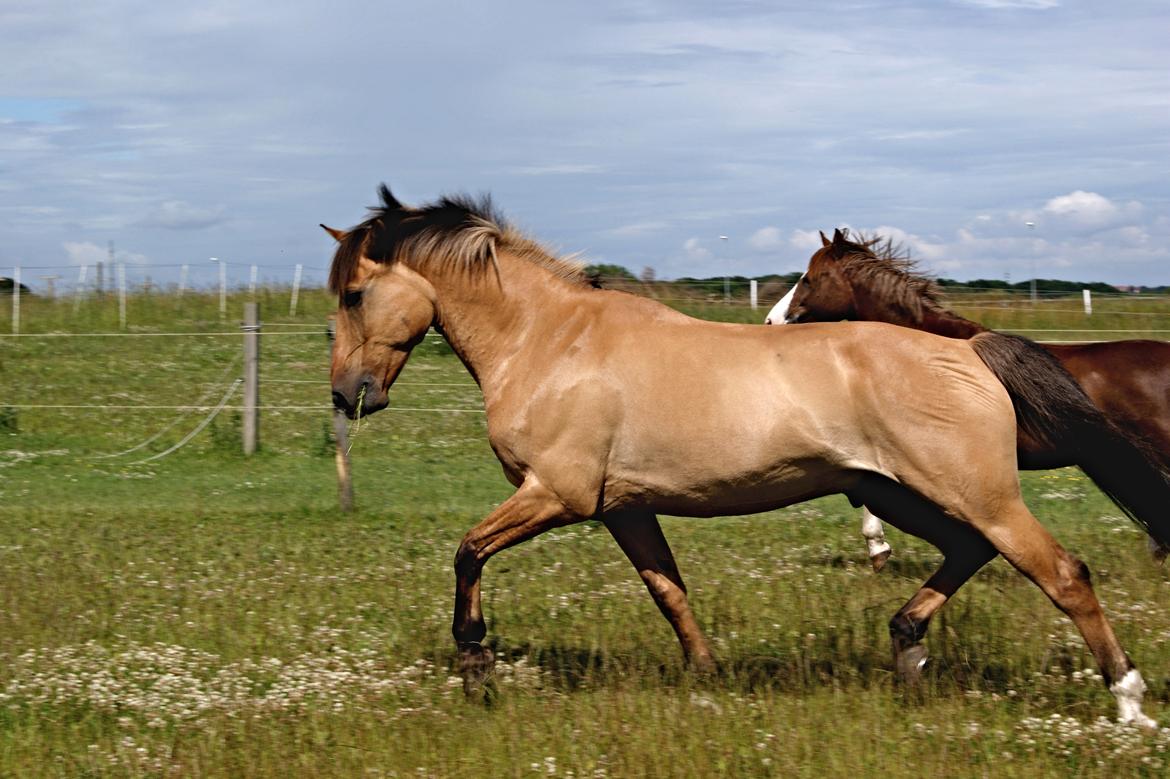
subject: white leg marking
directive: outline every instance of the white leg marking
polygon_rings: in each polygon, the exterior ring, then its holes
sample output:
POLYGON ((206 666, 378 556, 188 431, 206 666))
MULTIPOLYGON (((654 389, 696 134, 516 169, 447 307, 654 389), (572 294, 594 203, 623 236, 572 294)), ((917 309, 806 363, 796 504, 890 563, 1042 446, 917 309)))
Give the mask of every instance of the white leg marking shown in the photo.
POLYGON ((881 519, 863 506, 861 532, 866 541, 868 554, 870 558, 889 553, 892 549, 885 538, 881 519))
POLYGON ((1144 728, 1157 728, 1157 722, 1146 715, 1141 711, 1141 699, 1147 688, 1137 668, 1131 670, 1119 681, 1114 683, 1110 688, 1117 700, 1119 708, 1118 721, 1124 723, 1133 723, 1144 728))
MULTIPOLYGON (((795 293, 799 280, 798 280, 780 301, 774 305, 765 319, 765 324, 773 324, 778 325, 787 323, 786 319, 790 305, 795 293)), ((802 274, 801 279, 803 279, 805 274, 802 274)))

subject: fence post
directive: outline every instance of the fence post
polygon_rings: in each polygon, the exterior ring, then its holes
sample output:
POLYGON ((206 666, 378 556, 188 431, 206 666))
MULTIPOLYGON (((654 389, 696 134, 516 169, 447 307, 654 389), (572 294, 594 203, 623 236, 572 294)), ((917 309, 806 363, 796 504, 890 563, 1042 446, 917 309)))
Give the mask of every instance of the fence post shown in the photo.
POLYGON ((13 271, 12 306, 12 334, 19 334, 20 330, 20 295, 21 279, 20 266, 15 266, 13 271))
POLYGON ((289 312, 289 317, 295 317, 296 313, 303 268, 302 264, 298 263, 295 267, 293 284, 291 294, 289 312))
POLYGON ((256 289, 258 273, 258 267, 256 264, 252 264, 250 270, 249 295, 254 299, 256 293, 256 289))
POLYGON ((73 312, 76 314, 79 310, 81 302, 85 294, 85 288, 88 266, 86 265, 81 265, 79 271, 74 300, 73 312))
POLYGON ((259 335, 261 327, 259 320, 258 304, 253 301, 244 304, 244 321, 242 328, 244 335, 244 386, 243 449, 245 455, 251 455, 258 449, 259 429, 259 335))
POLYGON ((1092 313, 1092 305, 1091 290, 1087 289, 1082 290, 1083 296, 1084 310, 1085 316, 1090 316, 1092 313))
POLYGON ((750 279, 750 305, 753 310, 757 309, 758 305, 758 284, 756 279, 750 279))
MULTIPOLYGON (((331 411, 333 434, 335 446, 335 463, 338 475, 338 491, 340 508, 343 513, 351 513, 353 506, 353 491, 350 470, 348 433, 344 414, 331 404, 331 411)), ((335 322, 331 318, 326 326, 331 358, 333 342, 335 334, 335 322)))
POLYGON ((117 270, 118 291, 119 309, 119 315, 120 329, 125 330, 127 326, 126 305, 126 284, 125 263, 117 263, 117 270))

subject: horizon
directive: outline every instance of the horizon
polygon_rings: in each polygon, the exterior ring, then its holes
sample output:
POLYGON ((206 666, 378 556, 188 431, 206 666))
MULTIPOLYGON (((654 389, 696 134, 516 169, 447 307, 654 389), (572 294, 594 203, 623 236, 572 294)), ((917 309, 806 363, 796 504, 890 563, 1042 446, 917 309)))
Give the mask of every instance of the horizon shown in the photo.
POLYGON ((344 227, 360 222, 383 180, 407 203, 422 204, 450 192, 491 192, 507 218, 560 253, 578 253, 589 262, 654 268, 660 277, 768 274, 798 271, 818 245, 818 231, 844 227, 887 234, 910 248, 932 274, 959 279, 1084 278, 1111 284, 1161 286, 1170 281, 1170 119, 1163 5, 1152 0, 1121 0, 1105 9, 1065 0, 835 0, 816 6, 743 0, 714 7, 693 0, 547 4, 523 0, 498 8, 289 2, 277 14, 247 6, 142 6, 121 0, 86 8, 49 0, 0 12, 6 79, 0 97, 0 274, 19 264, 26 276, 72 274, 107 258, 109 241, 129 270, 168 284, 187 263, 194 283, 218 274, 207 258, 225 259, 231 274, 255 264, 288 281, 296 264, 323 277, 334 249, 318 222, 344 227))

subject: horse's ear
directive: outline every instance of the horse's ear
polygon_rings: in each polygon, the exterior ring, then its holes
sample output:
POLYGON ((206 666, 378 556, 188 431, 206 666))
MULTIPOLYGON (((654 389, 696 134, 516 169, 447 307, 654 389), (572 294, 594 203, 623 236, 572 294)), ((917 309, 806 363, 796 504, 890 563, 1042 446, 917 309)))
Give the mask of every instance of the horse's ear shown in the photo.
POLYGON ((346 232, 329 227, 323 224, 319 224, 323 229, 339 243, 341 243, 347 236, 346 232))
POLYGON ((820 236, 822 243, 823 248, 827 248, 831 245, 831 241, 827 237, 823 231, 819 231, 820 236))
POLYGON ((379 188, 379 194, 383 204, 383 208, 388 211, 399 211, 405 208, 403 204, 393 195, 385 183, 382 183, 379 188))
POLYGON ((839 228, 835 228, 832 244, 835 246, 842 246, 847 240, 847 233, 839 228))

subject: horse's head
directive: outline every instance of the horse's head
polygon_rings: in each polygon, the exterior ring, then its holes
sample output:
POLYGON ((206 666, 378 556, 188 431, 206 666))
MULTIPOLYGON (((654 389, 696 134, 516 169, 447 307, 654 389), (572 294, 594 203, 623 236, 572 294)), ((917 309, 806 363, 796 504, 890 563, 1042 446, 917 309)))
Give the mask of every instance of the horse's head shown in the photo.
POLYGON ((338 294, 339 306, 336 318, 336 338, 333 346, 331 372, 333 403, 351 418, 376 412, 388 405, 388 390, 402 369, 411 351, 422 339, 436 317, 436 291, 426 279, 403 262, 387 261, 379 250, 381 224, 373 221, 346 233, 324 227, 339 243, 330 279, 331 288, 338 294))
POLYGON ((807 270, 785 296, 772 309, 765 320, 765 324, 787 324, 820 321, 836 321, 856 318, 856 305, 852 286, 842 269, 840 260, 847 255, 853 245, 848 240, 844 232, 837 229, 831 241, 821 232, 822 246, 810 259, 807 270))

